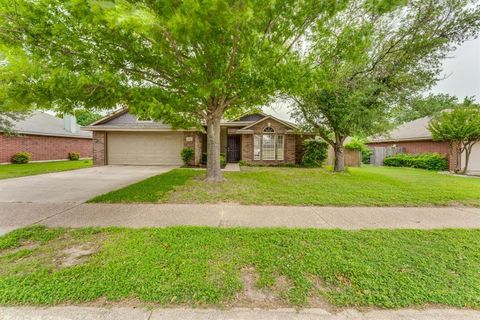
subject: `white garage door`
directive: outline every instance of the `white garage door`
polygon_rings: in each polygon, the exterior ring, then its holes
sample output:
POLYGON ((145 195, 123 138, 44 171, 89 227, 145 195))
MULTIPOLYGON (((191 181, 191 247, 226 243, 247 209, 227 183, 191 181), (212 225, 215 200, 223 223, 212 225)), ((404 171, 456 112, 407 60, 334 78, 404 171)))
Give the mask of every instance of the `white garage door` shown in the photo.
MULTIPOLYGON (((469 161, 468 169, 469 173, 480 174, 480 142, 477 142, 472 148, 472 149, 469 161)), ((465 164, 464 159, 462 159, 462 163, 465 164)))
POLYGON ((178 132, 109 132, 107 138, 107 154, 108 164, 119 165, 178 165, 182 164, 180 153, 183 147, 183 132, 178 132))

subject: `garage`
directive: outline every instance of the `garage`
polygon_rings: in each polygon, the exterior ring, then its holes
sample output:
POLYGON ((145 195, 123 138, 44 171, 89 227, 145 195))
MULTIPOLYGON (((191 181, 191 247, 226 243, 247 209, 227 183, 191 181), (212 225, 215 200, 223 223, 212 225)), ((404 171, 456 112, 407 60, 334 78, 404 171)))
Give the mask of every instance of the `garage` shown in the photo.
MULTIPOLYGON (((480 175, 480 142, 477 142, 472 148, 471 154, 470 155, 469 164, 467 169, 468 173, 478 175, 480 175)), ((465 159, 463 156, 462 163, 465 163, 465 159)))
POLYGON ((182 165, 180 153, 183 147, 183 132, 108 132, 107 137, 107 162, 111 165, 182 165))

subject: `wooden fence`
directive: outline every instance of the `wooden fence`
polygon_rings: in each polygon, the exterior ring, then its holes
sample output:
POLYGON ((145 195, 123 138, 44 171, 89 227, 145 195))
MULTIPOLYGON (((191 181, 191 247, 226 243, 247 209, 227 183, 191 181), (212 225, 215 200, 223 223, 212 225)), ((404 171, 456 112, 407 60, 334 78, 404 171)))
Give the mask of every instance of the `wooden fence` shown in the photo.
POLYGON ((384 164, 384 159, 387 157, 397 155, 395 154, 405 153, 405 148, 401 147, 391 146, 393 147, 373 147, 373 152, 370 158, 370 164, 377 166, 383 166, 384 164))
MULTIPOLYGON (((350 167, 359 167, 361 164, 361 154, 360 152, 356 150, 344 149, 344 156, 345 166, 350 167)), ((327 165, 329 165, 333 166, 334 162, 335 156, 333 148, 330 145, 328 151, 327 165)))

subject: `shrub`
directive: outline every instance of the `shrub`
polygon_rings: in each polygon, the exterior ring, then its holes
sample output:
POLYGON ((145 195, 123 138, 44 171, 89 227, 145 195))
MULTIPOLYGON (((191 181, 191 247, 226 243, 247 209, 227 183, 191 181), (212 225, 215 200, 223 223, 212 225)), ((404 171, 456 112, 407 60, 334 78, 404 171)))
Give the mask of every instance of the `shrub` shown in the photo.
POLYGON ((221 167, 225 167, 226 165, 226 158, 225 154, 220 154, 220 163, 221 167))
POLYGON ((327 158, 328 145, 325 141, 319 140, 305 140, 303 144, 304 148, 304 152, 302 160, 302 165, 309 167, 321 167, 323 163, 327 158))
POLYGON ((388 166, 399 167, 410 167, 431 170, 439 171, 448 170, 448 160, 441 155, 437 153, 424 153, 422 154, 396 154, 398 155, 388 157, 384 159, 384 165, 388 166))
POLYGON ((246 166, 249 164, 244 160, 240 160, 239 163, 240 166, 246 166))
POLYGON ((68 158, 73 161, 79 160, 80 158, 80 153, 76 152, 71 152, 68 154, 68 158))
MULTIPOLYGON (((226 158, 225 154, 221 153, 220 156, 220 163, 221 167, 225 167, 226 165, 226 158)), ((207 163, 207 153, 203 153, 202 156, 202 163, 205 164, 207 163)), ((243 164, 246 165, 246 164, 247 163, 243 164)))
POLYGON ((347 149, 352 150, 357 150, 361 152, 362 159, 362 163, 365 164, 370 164, 370 158, 373 152, 370 148, 368 148, 362 140, 357 138, 352 138, 351 141, 343 146, 347 149))
POLYGON ((29 162, 31 158, 31 154, 27 152, 21 152, 14 154, 11 159, 11 162, 15 164, 25 164, 29 162))
POLYGON ((184 164, 185 165, 189 165, 189 163, 193 160, 194 156, 194 149, 190 147, 186 147, 188 148, 183 148, 181 152, 181 157, 184 164))

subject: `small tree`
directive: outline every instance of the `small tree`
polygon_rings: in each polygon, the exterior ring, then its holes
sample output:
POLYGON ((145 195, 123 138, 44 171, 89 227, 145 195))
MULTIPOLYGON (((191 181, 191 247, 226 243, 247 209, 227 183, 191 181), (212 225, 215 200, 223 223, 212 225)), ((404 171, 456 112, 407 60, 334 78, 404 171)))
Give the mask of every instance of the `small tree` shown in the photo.
POLYGON ((450 147, 450 151, 453 156, 454 151, 456 151, 456 165, 455 172, 466 173, 468 168, 468 164, 472 148, 480 139, 480 109, 467 104, 448 111, 442 112, 433 117, 428 127, 432 134, 434 140, 448 142, 450 147), (465 164, 463 169, 457 165, 461 163, 461 156, 464 152, 465 156, 465 164))

